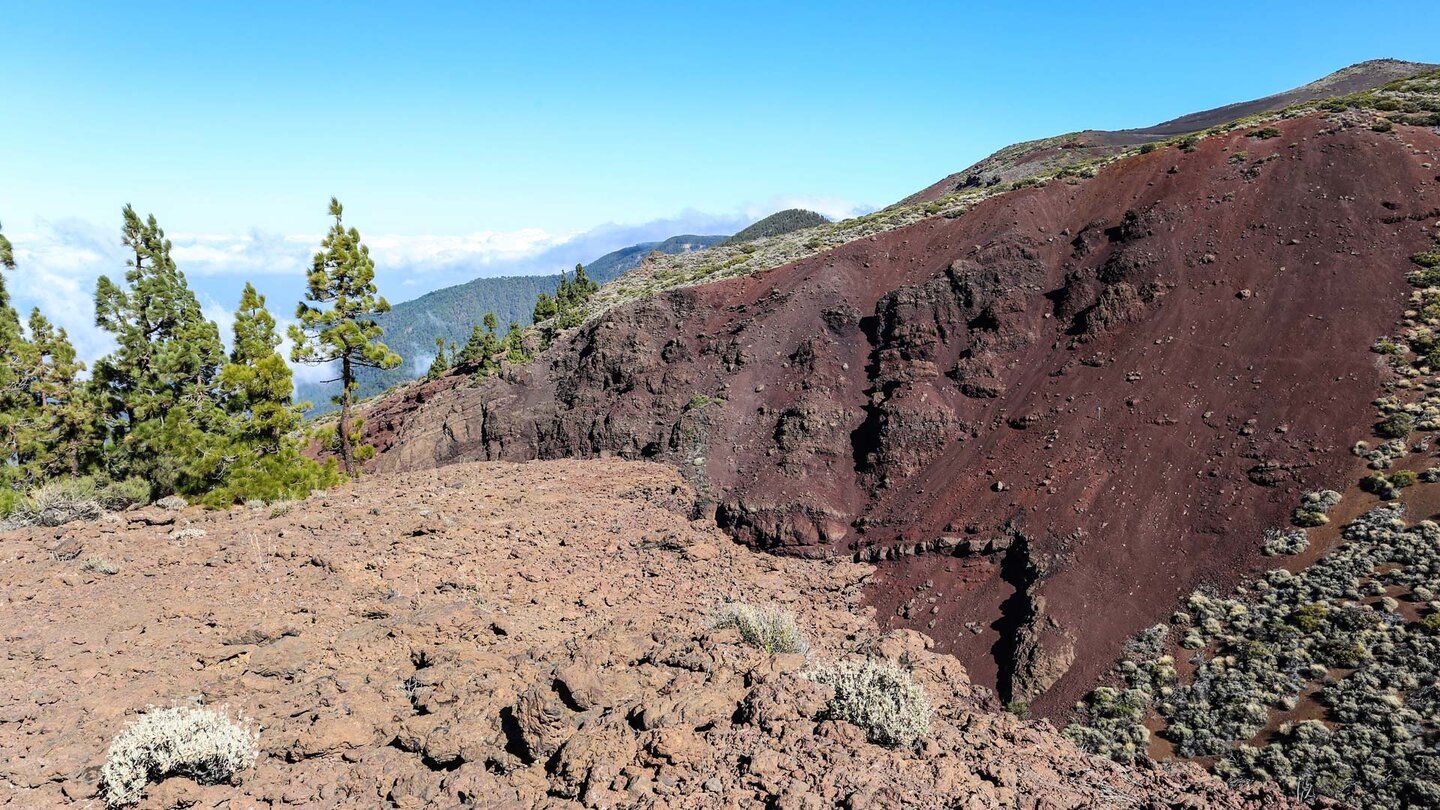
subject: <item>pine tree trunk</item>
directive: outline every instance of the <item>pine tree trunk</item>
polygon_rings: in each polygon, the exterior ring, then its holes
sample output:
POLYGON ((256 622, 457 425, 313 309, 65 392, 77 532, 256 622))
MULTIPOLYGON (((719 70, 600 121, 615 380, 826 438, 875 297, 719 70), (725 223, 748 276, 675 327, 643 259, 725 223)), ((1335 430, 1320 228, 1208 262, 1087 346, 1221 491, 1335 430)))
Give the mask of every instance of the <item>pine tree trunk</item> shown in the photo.
POLYGON ((355 477, 353 450, 350 438, 350 413, 353 372, 351 366, 350 357, 348 353, 342 355, 342 391, 340 407, 340 420, 338 428, 340 442, 342 463, 346 475, 351 478, 355 477))

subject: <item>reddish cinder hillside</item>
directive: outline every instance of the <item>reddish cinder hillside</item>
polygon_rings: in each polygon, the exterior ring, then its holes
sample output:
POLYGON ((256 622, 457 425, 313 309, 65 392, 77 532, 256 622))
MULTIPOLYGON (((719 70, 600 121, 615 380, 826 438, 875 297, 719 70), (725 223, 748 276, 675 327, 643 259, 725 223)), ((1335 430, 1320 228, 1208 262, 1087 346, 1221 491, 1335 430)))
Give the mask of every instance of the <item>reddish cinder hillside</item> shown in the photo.
POLYGON ((381 470, 414 469, 464 460, 615 456, 673 462, 710 501, 716 522, 746 544, 801 556, 852 555, 879 564, 869 594, 883 625, 920 628, 962 659, 974 677, 1050 713, 1063 710, 1105 671, 1128 635, 1169 615, 1177 598, 1202 583, 1228 584, 1259 565, 1262 528, 1281 524, 1303 489, 1346 483, 1357 465, 1349 445, 1365 435, 1384 370, 1368 347, 1394 327, 1406 303, 1408 257, 1429 244, 1428 230, 1440 217, 1440 135, 1404 125, 1386 133, 1337 125, 1318 114, 1275 123, 1280 137, 1250 138, 1244 131, 1203 139, 1191 153, 1168 147, 1120 161, 1090 179, 1014 191, 952 218, 935 218, 764 273, 675 291, 609 311, 560 342, 530 366, 475 387, 449 377, 378 403, 367 417, 381 470))
POLYGON ((902 203, 929 202, 962 189, 1012 182, 1068 164, 1120 153, 1127 148, 1198 132, 1254 115, 1282 110, 1298 103, 1336 97, 1376 89, 1392 81, 1435 70, 1438 65, 1389 59, 1376 59, 1352 65, 1303 86, 1265 97, 1192 113, 1148 127, 1115 131, 1089 130, 1011 145, 960 171, 952 174, 906 198, 902 203))

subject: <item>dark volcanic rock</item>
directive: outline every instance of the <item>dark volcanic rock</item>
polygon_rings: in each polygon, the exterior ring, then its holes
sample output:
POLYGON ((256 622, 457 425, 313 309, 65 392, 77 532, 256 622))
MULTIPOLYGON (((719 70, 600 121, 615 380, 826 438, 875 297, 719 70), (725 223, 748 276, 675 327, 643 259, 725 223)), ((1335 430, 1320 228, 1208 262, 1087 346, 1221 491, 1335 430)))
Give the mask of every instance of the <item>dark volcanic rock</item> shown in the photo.
POLYGON ((922 629, 963 660, 978 680, 994 682, 1014 667, 1016 633, 1041 641, 1022 692, 1049 687, 1036 708, 1062 711, 1104 671, 1127 635, 1166 616, 1177 598, 1202 581, 1228 583, 1258 565, 1261 530, 1282 523, 1301 490, 1345 480, 1356 461, 1346 450, 1369 422, 1383 367, 1367 347, 1394 327, 1406 301, 1408 257, 1428 244, 1427 222, 1393 216, 1381 202, 1407 199, 1407 210, 1429 211, 1440 201, 1433 163, 1440 137, 1428 129, 1331 129, 1319 115, 1279 122, 1284 136, 1261 141, 1235 134, 1204 139, 1191 154, 1169 149, 1127 159, 1076 185, 1057 182, 996 197, 953 219, 931 219, 758 275, 674 291, 609 311, 573 333, 530 366, 473 388, 447 378, 377 404, 367 421, 384 471, 465 460, 614 455, 672 462, 697 487, 705 509, 742 542, 805 556, 838 554, 885 560, 870 594, 884 624, 922 629), (1000 560, 937 543, 960 528, 980 539, 1013 524, 1041 576, 1020 597, 1045 599, 1045 621, 1025 626, 1000 560), (1228 158, 1241 149, 1266 168, 1257 174, 1228 158), (920 588, 928 601, 902 613, 920 588))

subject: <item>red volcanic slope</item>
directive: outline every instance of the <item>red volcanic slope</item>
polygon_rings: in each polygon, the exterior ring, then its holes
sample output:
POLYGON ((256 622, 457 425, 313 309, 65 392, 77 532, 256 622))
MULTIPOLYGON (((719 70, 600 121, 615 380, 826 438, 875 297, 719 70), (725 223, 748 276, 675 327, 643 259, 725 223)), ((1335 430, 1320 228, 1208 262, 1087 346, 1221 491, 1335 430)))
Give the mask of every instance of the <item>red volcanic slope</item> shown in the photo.
POLYGON ((1260 531, 1282 522, 1302 490, 1345 481, 1357 464, 1347 448, 1366 431, 1384 369, 1367 348, 1395 325, 1407 298, 1408 257, 1429 243, 1428 228, 1440 218, 1439 137, 1430 130, 1336 128, 1318 115, 1278 123, 1284 136, 1260 141, 1238 133, 1205 139, 1192 154, 1169 148, 1122 161, 1077 186, 1058 182, 997 197, 954 219, 936 218, 759 275, 676 291, 610 311, 549 350, 538 362, 474 389, 443 379, 379 404, 368 419, 382 471, 477 459, 613 455, 672 461, 713 500, 716 520, 743 542, 798 555, 855 554, 880 561, 871 594, 883 625, 921 628, 1004 694, 1032 699, 1041 712, 1063 711, 1105 671, 1128 635, 1169 615, 1177 599, 1201 583, 1227 584, 1260 565, 1260 531))

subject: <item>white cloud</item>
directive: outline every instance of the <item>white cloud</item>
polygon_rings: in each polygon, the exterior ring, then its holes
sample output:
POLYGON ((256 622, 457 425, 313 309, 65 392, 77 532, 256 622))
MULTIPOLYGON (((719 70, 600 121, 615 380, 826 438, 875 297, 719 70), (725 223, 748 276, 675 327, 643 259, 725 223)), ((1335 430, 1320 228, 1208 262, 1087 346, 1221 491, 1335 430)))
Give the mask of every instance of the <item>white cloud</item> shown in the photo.
MULTIPOLYGON (((480 276, 550 274, 593 260, 612 250, 682 234, 732 234, 759 218, 786 208, 809 208, 837 220, 874 209, 845 199, 798 196, 779 196, 720 215, 686 209, 672 217, 636 224, 604 223, 581 233, 553 233, 541 228, 448 235, 363 234, 376 262, 378 287, 398 301, 480 276)), ((122 280, 127 256, 118 229, 74 219, 37 220, 29 230, 9 231, 19 267, 10 277, 9 288, 22 315, 38 305, 50 319, 67 330, 81 358, 89 363, 113 349, 113 339, 94 324, 93 290, 100 274, 122 280)), ((305 273, 321 240, 321 234, 280 235, 253 229, 243 233, 171 233, 172 255, 201 300, 207 317, 216 320, 228 345, 233 310, 245 281, 254 281, 284 331, 285 319, 304 292, 305 273)), ((329 368, 295 365, 296 381, 320 381, 334 375, 329 368)))
POLYGON ((786 195, 772 198, 764 203, 753 203, 746 206, 744 210, 748 215, 757 220, 778 211, 795 208, 805 209, 819 213, 834 221, 850 218, 874 211, 876 207, 841 198, 797 195, 786 195))
POLYGON ((118 240, 108 239, 105 231, 78 220, 63 220, 44 224, 39 236, 32 233, 15 233, 9 237, 14 245, 17 270, 8 275, 14 304, 24 319, 32 307, 39 307, 49 320, 66 330, 80 357, 89 364, 114 348, 114 342, 109 334, 95 325, 93 296, 95 280, 102 272, 123 273, 125 257, 118 240))
POLYGON ((308 266, 311 254, 320 241, 318 237, 300 236, 283 236, 252 229, 249 233, 239 235, 191 234, 168 235, 173 244, 171 255, 178 266, 189 276, 225 275, 238 274, 249 277, 278 274, 302 275, 308 266))
MULTIPOLYGON (((554 235, 538 227, 507 232, 481 231, 458 235, 427 235, 361 234, 378 267, 409 267, 421 272, 457 264, 486 265, 505 262, 533 255, 570 239, 573 235, 554 235)), ((302 278, 322 240, 322 235, 277 235, 253 229, 246 234, 171 234, 172 257, 189 276, 228 275, 289 275, 302 278)))
POLYGON ((363 237, 377 265, 402 266, 421 268, 453 265, 462 262, 486 265, 530 256, 573 238, 572 234, 560 236, 553 235, 540 228, 529 228, 510 232, 485 231, 462 235, 445 236, 441 235, 410 236, 384 235, 363 237))
MULTIPOLYGON (((94 324, 93 288, 101 274, 120 282, 126 270, 127 253, 117 230, 78 220, 40 220, 29 229, 8 234, 14 244, 18 269, 10 275, 8 287, 22 316, 36 306, 70 335, 81 357, 89 364, 114 348, 113 339, 94 324)), ((168 234, 173 244, 171 255, 197 292, 206 316, 216 321, 228 346, 234 307, 244 282, 252 279, 268 296, 272 314, 287 314, 303 292, 304 274, 321 239, 319 235, 278 235, 254 229, 242 234, 168 234)), ((480 274, 476 268, 517 266, 569 240, 571 236, 556 236, 536 227, 510 232, 485 231, 462 235, 416 236, 382 235, 365 238, 386 282, 419 288, 414 295, 480 274), (464 278, 429 278, 444 271, 464 274, 464 278)), ((320 380, 330 373, 325 368, 297 367, 296 378, 312 376, 320 380)), ((526 267, 521 272, 554 272, 559 267, 536 270, 526 267)))

